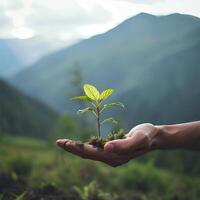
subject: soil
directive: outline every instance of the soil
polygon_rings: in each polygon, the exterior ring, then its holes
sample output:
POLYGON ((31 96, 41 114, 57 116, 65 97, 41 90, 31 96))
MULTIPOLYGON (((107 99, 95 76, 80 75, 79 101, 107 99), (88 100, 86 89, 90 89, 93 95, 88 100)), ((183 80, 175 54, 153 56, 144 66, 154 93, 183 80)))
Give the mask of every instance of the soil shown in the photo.
MULTIPOLYGON (((37 189, 30 188, 25 178, 15 178, 10 174, 5 173, 1 173, 0 176, 0 194, 4 194, 1 200, 12 200, 16 199, 16 196, 18 196, 22 194, 22 193, 26 193, 25 194, 23 198, 25 200, 81 200, 79 196, 73 191, 68 191, 68 193, 64 192, 66 191, 61 190, 56 187, 51 185, 47 185, 41 188, 37 189)), ((116 199, 117 200, 142 200, 142 199, 136 196, 131 198, 126 199, 121 197, 116 199)), ((91 198, 90 200, 101 200, 103 199, 99 199, 95 198, 91 198)))
POLYGON ((0 176, 0 194, 3 194, 2 200, 13 200, 18 196, 25 192, 25 194, 24 199, 27 200, 56 200, 79 200, 75 194, 73 194, 73 197, 66 195, 66 193, 51 185, 48 185, 39 189, 34 189, 30 188, 25 178, 20 177, 20 178, 13 177, 11 174, 3 173, 1 173, 0 176))
POLYGON ((113 132, 109 133, 107 138, 103 138, 99 136, 91 136, 91 138, 86 143, 90 144, 96 147, 101 148, 103 149, 106 142, 118 139, 124 139, 125 137, 124 131, 122 130, 117 131, 119 132, 113 132))
MULTIPOLYGON (((73 191, 63 191, 56 187, 51 185, 47 185, 41 188, 37 189, 30 188, 26 179, 21 177, 16 179, 13 175, 5 173, 0 173, 0 194, 2 195, 3 193, 3 197, 1 196, 1 200, 15 200, 17 195, 18 196, 25 192, 25 196, 22 198, 25 200, 83 200, 73 191)), ((119 197, 114 200, 142 200, 143 198, 139 195, 135 195, 133 196, 128 198, 124 197, 119 197)), ((171 200, 187 200, 182 198, 176 197, 172 197, 171 200)), ((102 200, 102 198, 101 198, 93 197, 95 198, 91 198, 88 200, 102 200)))

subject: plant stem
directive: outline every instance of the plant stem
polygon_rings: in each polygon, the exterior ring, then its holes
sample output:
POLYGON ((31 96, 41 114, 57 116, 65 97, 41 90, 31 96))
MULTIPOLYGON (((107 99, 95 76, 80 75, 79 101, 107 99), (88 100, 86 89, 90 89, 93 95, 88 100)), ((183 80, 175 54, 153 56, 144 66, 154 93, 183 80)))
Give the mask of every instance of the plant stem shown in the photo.
POLYGON ((97 123, 98 135, 100 138, 100 109, 98 105, 97 110, 97 123))

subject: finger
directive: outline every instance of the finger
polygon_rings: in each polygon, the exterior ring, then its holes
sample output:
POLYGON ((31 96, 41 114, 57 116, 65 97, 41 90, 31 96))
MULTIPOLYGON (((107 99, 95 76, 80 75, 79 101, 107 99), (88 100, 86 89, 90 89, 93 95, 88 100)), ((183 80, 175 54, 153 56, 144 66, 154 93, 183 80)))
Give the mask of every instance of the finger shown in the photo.
POLYGON ((69 152, 85 158, 86 157, 96 158, 94 157, 97 156, 98 156, 98 152, 93 148, 92 147, 90 148, 87 146, 86 148, 85 145, 82 143, 76 142, 71 140, 65 139, 60 139, 59 141, 58 139, 56 143, 65 150, 69 152))
POLYGON ((83 152, 84 154, 83 145, 82 143, 78 143, 74 141, 70 140, 65 140, 61 147, 65 150, 71 153, 75 154, 79 156, 84 157, 83 152))
POLYGON ((58 139, 56 142, 56 143, 59 147, 63 148, 65 144, 69 139, 58 139))
POLYGON ((134 142, 134 141, 130 139, 132 138, 127 138, 123 139, 120 139, 111 141, 106 143, 104 147, 105 152, 110 153, 116 153, 122 155, 129 153, 130 153, 131 150, 133 146, 134 142))
POLYGON ((67 151, 76 155, 81 156, 79 157, 95 160, 104 161, 106 160, 106 156, 104 151, 101 149, 95 148, 91 145, 73 141, 69 140, 60 140, 57 142, 59 146, 60 146, 67 151))
POLYGON ((134 137, 129 137, 125 139, 114 140, 106 143, 104 147, 105 152, 110 153, 115 153, 119 155, 127 156, 131 155, 136 152, 141 150, 146 149, 146 137, 143 135, 138 135, 134 137))

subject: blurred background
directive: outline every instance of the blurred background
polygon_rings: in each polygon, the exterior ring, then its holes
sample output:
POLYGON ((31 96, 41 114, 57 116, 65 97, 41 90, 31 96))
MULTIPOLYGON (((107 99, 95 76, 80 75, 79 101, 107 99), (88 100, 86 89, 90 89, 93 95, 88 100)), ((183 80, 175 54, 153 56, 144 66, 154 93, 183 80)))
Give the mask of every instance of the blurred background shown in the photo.
MULTIPOLYGON (((85 105, 69 101, 70 97, 81 94, 83 83, 93 84, 101 90, 108 88, 114 88, 115 92, 111 100, 120 101, 125 104, 125 110, 113 109, 105 114, 114 117, 120 121, 119 128, 123 128, 127 131, 137 124, 148 122, 155 124, 171 124, 200 120, 200 4, 198 0, 75 0, 42 0, 0 0, 0 200, 36 200, 40 199, 47 200, 150 200, 200 200, 200 153, 187 151, 159 151, 150 153, 127 164, 118 168, 112 168, 101 163, 82 159, 71 155, 59 149, 54 143, 57 138, 67 138, 81 140, 87 140, 91 134, 96 134, 96 130, 89 116, 82 117, 76 116, 76 110, 85 105)), ((114 127, 106 127, 103 134, 106 135, 114 127)))

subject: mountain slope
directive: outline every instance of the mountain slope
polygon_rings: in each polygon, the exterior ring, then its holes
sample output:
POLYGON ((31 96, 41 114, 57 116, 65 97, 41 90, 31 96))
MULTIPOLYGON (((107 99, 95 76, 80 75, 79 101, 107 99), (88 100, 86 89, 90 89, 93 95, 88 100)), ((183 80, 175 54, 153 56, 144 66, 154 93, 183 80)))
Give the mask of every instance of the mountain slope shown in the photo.
POLYGON ((13 75, 18 72, 19 72, 27 67, 43 56, 58 49, 64 48, 64 44, 65 46, 69 45, 62 41, 50 39, 46 39, 39 37, 32 37, 34 38, 24 39, 9 38, 7 39, 0 39, 0 77, 2 77, 6 78, 13 75))
MULTIPOLYGON (((199 42, 200 19, 189 15, 174 14, 166 16, 155 16, 144 13, 138 15, 127 20, 118 26, 104 34, 98 35, 77 44, 71 47, 55 53, 43 58, 31 67, 15 76, 13 82, 20 88, 30 94, 35 96, 62 111, 65 109, 71 110, 71 104, 66 101, 66 94, 70 92, 70 75, 69 71, 77 61, 82 67, 85 82, 96 84, 101 88, 105 88, 110 87, 117 88, 119 94, 125 94, 128 90, 134 97, 134 91, 148 83, 147 79, 151 78, 155 85, 162 81, 159 77, 159 73, 163 74, 163 72, 168 70, 168 65, 171 61, 175 63, 174 68, 174 74, 179 74, 183 70, 190 68, 194 74, 199 61, 198 56, 190 61, 181 59, 186 56, 189 51, 192 54, 199 54, 199 49, 194 46, 199 42), (186 52, 178 57, 176 55, 182 52, 186 52), (184 64, 186 68, 180 68, 184 64)), ((172 80, 168 80, 172 88, 177 84, 176 75, 172 80)), ((188 75, 189 82, 194 79, 188 75)), ((161 90, 155 95, 159 96, 159 92, 165 92, 161 90)))
POLYGON ((57 114, 45 105, 23 94, 16 89, 11 86, 4 81, 0 80, 0 133, 7 133, 15 135, 23 135, 35 137, 45 138, 50 134, 55 123, 57 118, 57 114))
POLYGON ((122 113, 114 113, 121 117, 126 123, 130 127, 140 123, 151 122, 157 124, 163 124, 178 123, 199 120, 200 118, 199 104, 200 100, 200 88, 199 90, 200 81, 199 77, 200 73, 200 69, 199 65, 200 61, 200 40, 198 43, 173 55, 166 57, 155 63, 153 67, 152 67, 144 73, 144 77, 139 86, 131 88, 131 89, 125 92, 118 97, 126 106, 126 111, 122 113), (177 63, 177 59, 182 61, 177 63))
POLYGON ((9 47, 7 41, 9 40, 4 39, 0 39, 0 77, 6 77, 13 73, 14 71, 15 73, 18 69, 23 67, 23 65, 21 61, 18 57, 9 47))

